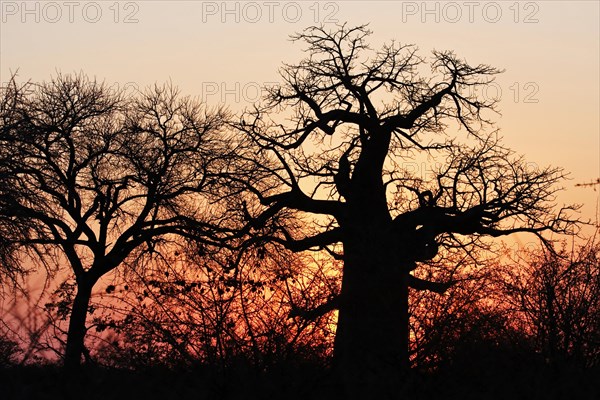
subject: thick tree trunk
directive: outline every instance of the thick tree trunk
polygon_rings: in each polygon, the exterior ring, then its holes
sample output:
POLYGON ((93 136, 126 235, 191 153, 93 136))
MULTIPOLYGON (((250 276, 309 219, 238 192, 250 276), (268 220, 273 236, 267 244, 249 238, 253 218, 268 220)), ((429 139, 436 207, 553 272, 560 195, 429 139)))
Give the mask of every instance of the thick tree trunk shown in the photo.
POLYGON ((409 338, 408 311, 408 272, 402 270, 402 266, 397 264, 394 254, 395 246, 391 249, 387 239, 374 233, 363 230, 362 234, 358 231, 344 243, 345 260, 338 325, 335 342, 335 364, 348 398, 397 398, 405 376, 409 368, 408 342, 409 338))
POLYGON ((86 332, 86 321, 93 283, 84 277, 77 281, 77 292, 74 300, 69 322, 65 355, 64 362, 65 369, 77 370, 81 364, 81 359, 84 349, 84 340, 86 332))
POLYGON ((344 272, 340 297, 340 305, 334 353, 335 364, 345 390, 345 397, 355 399, 375 399, 398 398, 403 376, 408 370, 408 272, 401 263, 402 248, 394 232, 387 204, 386 188, 382 180, 382 170, 389 147, 391 131, 371 132, 370 140, 364 146, 351 178, 350 186, 347 192, 345 212, 340 221, 340 226, 343 230, 344 260, 344 272))

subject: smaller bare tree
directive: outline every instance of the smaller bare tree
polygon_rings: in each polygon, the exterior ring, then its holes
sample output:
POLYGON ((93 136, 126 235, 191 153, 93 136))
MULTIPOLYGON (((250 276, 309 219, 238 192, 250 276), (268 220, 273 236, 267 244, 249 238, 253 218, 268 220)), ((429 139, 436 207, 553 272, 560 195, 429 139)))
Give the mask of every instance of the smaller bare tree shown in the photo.
POLYGON ((157 243, 171 237, 185 237, 200 241, 218 233, 219 218, 210 211, 211 207, 205 193, 214 182, 210 176, 222 169, 228 150, 228 142, 221 128, 227 115, 222 109, 211 110, 192 98, 183 97, 170 85, 153 87, 145 92, 126 96, 84 76, 59 75, 50 82, 18 84, 14 78, 0 91, 0 144, 3 158, 8 155, 11 162, 1 162, 1 188, 11 188, 1 192, 1 218, 28 227, 27 234, 6 237, 2 247, 34 250, 35 256, 48 262, 55 270, 66 264, 75 276, 76 290, 69 312, 69 323, 64 361, 66 367, 74 368, 80 365, 86 331, 86 320, 92 289, 99 279, 117 268, 137 250, 153 253, 157 243))

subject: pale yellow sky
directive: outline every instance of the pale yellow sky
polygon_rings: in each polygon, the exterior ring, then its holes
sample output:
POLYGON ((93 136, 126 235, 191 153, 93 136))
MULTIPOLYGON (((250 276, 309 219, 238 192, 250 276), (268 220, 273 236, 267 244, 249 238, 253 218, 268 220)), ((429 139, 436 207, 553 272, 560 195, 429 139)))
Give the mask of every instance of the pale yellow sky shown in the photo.
POLYGON ((21 79, 44 80, 58 72, 83 72, 115 84, 139 87, 170 79, 187 94, 197 95, 212 104, 224 101, 236 110, 257 99, 259 86, 277 80, 277 69, 283 61, 294 62, 301 57, 300 47, 288 42, 288 35, 316 23, 347 22, 351 25, 371 23, 373 48, 390 39, 418 45, 425 56, 432 49, 451 49, 472 63, 487 63, 507 70, 487 94, 499 97, 502 114, 497 120, 506 144, 536 164, 561 166, 572 173, 573 180, 565 183, 567 189, 560 201, 585 203, 583 217, 595 219, 599 193, 589 188, 575 188, 574 183, 591 181, 600 176, 600 91, 599 38, 600 10, 598 1, 464 1, 449 2, 397 1, 260 1, 252 2, 192 1, 138 1, 26 2, 1 0, 0 5, 0 82, 6 81, 11 71, 19 70, 21 79))

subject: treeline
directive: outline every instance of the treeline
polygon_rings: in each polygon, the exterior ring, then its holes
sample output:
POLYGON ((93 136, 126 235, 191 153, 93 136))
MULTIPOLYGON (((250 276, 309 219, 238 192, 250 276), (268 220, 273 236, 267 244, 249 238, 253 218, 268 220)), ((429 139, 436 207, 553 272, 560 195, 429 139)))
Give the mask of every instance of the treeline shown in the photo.
MULTIPOLYGON (((202 257, 194 261, 178 262, 177 257, 153 261, 152 274, 144 275, 131 271, 113 279, 94 294, 90 309, 88 363, 132 369, 156 366, 172 367, 204 363, 223 366, 240 360, 261 368, 292 361, 328 363, 333 346, 336 318, 332 312, 310 312, 340 291, 341 264, 297 255, 282 248, 271 247, 258 257, 247 257, 235 270, 227 270, 217 261, 202 257)), ((599 367, 600 359, 600 246, 594 237, 584 245, 564 243, 559 249, 533 248, 505 249, 501 257, 478 260, 478 267, 456 278, 461 281, 443 295, 430 292, 411 291, 411 357, 413 368, 432 370, 458 363, 486 363, 495 357, 508 363, 521 360, 545 366, 579 368, 599 367)), ((18 331, 9 310, 4 316, 1 360, 3 366, 41 362, 40 354, 62 354, 64 343, 51 335, 66 334, 64 323, 70 312, 75 282, 70 278, 58 286, 44 304, 33 305, 29 310, 39 321, 31 326, 23 319, 18 331), (53 333, 48 337, 39 328, 53 333)))
MULTIPOLYGON (((148 276, 130 274, 116 278, 93 296, 85 357, 88 367, 100 367, 122 371, 162 372, 166 385, 173 370, 205 384, 227 377, 235 381, 222 384, 247 385, 246 390, 258 390, 257 385, 275 385, 275 392, 286 385, 309 381, 311 394, 332 393, 327 370, 331 366, 336 317, 334 313, 308 314, 339 290, 341 271, 339 264, 301 257, 281 248, 271 248, 259 257, 251 257, 241 262, 237 271, 223 269, 219 263, 203 256, 194 263, 161 262, 154 260, 154 273, 148 276)), ((452 381, 456 386, 449 392, 481 394, 480 390, 469 386, 476 381, 489 386, 488 398, 500 398, 500 394, 528 394, 532 397, 575 395, 592 398, 599 388, 591 386, 600 365, 600 247, 596 239, 581 246, 566 243, 553 251, 542 247, 505 251, 502 258, 479 260, 478 268, 462 275, 459 283, 443 295, 429 292, 411 291, 411 364, 414 372, 445 385, 452 381), (509 383, 510 390, 496 392, 509 383)), ((51 296, 52 301, 28 310, 39 322, 31 327, 24 321, 17 332, 4 325, 0 347, 2 368, 54 364, 43 356, 64 354, 64 345, 65 325, 73 295, 72 279, 64 282, 51 296)), ((15 327, 13 317, 4 314, 3 321, 15 327)), ((102 379, 119 382, 119 377, 109 375, 102 379)))

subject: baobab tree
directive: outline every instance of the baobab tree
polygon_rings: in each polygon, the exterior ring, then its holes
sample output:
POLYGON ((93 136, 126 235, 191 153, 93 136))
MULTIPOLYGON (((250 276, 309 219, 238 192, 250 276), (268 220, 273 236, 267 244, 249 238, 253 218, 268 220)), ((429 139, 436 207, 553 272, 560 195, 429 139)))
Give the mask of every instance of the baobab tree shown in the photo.
POLYGON ((249 153, 237 153, 253 174, 230 175, 231 185, 243 187, 255 196, 257 202, 246 206, 249 219, 261 223, 270 219, 275 226, 280 213, 293 211, 302 214, 306 223, 312 222, 311 233, 293 232, 282 225, 278 234, 262 238, 282 243, 294 251, 322 250, 344 261, 340 295, 306 315, 340 309, 333 357, 350 396, 367 398, 396 389, 395 382, 408 367, 409 318, 408 309, 409 288, 443 293, 454 281, 418 278, 421 265, 430 260, 439 261, 446 251, 463 250, 467 256, 470 249, 487 244, 483 237, 496 237, 525 231, 542 237, 543 231, 566 232, 574 228, 569 206, 556 209, 553 198, 564 175, 560 168, 531 168, 519 157, 503 146, 492 121, 497 101, 477 95, 502 71, 484 64, 472 66, 449 51, 434 51, 429 59, 421 57, 414 46, 389 43, 374 52, 366 41, 371 32, 364 26, 350 28, 344 25, 331 32, 323 27, 310 27, 292 38, 305 44, 306 57, 297 64, 284 64, 280 71, 282 83, 268 88, 263 100, 243 113, 235 127, 247 136, 249 153), (427 173, 415 167, 423 164, 431 165, 427 173), (429 65, 431 74, 423 73, 429 65))
POLYGON ((18 84, 14 77, 0 94, 3 104, 0 129, 2 153, 10 154, 10 162, 2 163, 2 186, 12 189, 2 193, 1 217, 29 227, 25 235, 18 235, 8 243, 12 247, 35 250, 33 254, 57 270, 67 264, 76 281, 76 292, 71 306, 64 361, 67 369, 80 366, 86 331, 86 320, 92 289, 99 279, 119 267, 132 256, 156 251, 161 242, 176 238, 191 238, 200 243, 218 235, 217 225, 224 214, 212 214, 205 194, 212 183, 211 173, 220 171, 226 161, 227 141, 221 128, 227 113, 220 109, 211 110, 192 98, 182 97, 171 85, 159 86, 129 96, 109 90, 107 86, 80 75, 58 75, 49 82, 18 84))

